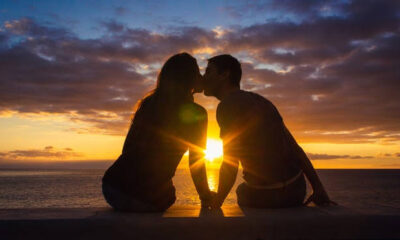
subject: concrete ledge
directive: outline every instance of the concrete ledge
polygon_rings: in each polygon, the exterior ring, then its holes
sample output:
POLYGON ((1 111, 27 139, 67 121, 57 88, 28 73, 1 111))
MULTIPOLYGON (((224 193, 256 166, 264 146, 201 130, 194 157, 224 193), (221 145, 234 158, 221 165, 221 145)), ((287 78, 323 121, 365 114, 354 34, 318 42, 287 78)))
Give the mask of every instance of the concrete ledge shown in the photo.
POLYGON ((0 239, 343 239, 393 239, 400 238, 400 215, 385 213, 375 213, 361 212, 338 206, 325 208, 309 207, 286 209, 242 209, 236 206, 225 207, 220 211, 207 211, 193 206, 173 206, 164 213, 152 213, 146 214, 113 212, 110 208, 68 209, 0 209, 0 239))

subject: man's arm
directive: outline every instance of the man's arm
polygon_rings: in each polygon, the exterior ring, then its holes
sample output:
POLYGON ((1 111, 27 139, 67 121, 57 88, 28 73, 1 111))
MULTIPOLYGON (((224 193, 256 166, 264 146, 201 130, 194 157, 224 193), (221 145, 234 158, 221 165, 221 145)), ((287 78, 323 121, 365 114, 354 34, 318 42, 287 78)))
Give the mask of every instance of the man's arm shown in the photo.
POLYGON ((243 118, 244 115, 242 109, 247 108, 241 106, 241 102, 233 101, 226 101, 220 103, 217 108, 216 116, 220 129, 220 137, 223 141, 223 161, 219 173, 219 181, 217 194, 213 200, 211 206, 213 208, 220 208, 222 205, 225 199, 231 190, 235 182, 238 170, 239 162, 237 154, 238 154, 238 149, 240 149, 239 138, 244 125, 245 126, 243 118))
POLYGON ((225 199, 231 190, 235 182, 237 175, 238 170, 239 162, 236 158, 232 157, 229 157, 229 151, 224 151, 224 159, 220 169, 219 176, 218 192, 211 205, 212 208, 220 208, 222 205, 225 199))
POLYGON ((206 172, 205 164, 204 159, 204 155, 203 155, 199 153, 194 153, 197 151, 195 150, 189 150, 189 165, 192 178, 193 182, 201 200, 204 201, 209 201, 211 197, 211 193, 209 189, 206 172))
POLYGON ((331 201, 318 176, 312 164, 302 148, 298 145, 296 141, 289 131, 285 125, 285 132, 291 144, 300 160, 300 164, 303 171, 305 175, 309 181, 313 189, 313 194, 306 200, 305 205, 312 201, 313 202, 318 205, 323 205, 336 204, 335 202, 331 201))

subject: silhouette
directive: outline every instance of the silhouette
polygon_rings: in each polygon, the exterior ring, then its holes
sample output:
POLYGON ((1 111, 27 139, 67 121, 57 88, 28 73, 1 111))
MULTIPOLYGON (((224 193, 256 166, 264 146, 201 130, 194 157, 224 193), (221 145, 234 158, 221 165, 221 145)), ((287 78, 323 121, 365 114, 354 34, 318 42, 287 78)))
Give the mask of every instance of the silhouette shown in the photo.
POLYGON ((217 108, 217 120, 220 127, 220 135, 224 144, 224 160, 220 169, 218 192, 210 206, 214 208, 219 208, 230 191, 235 181, 238 169, 239 161, 242 165, 245 182, 239 185, 236 191, 238 204, 245 207, 266 208, 292 207, 302 205, 306 194, 306 184, 304 176, 308 177, 313 189, 313 193, 305 203, 312 202, 319 205, 335 204, 329 198, 311 163, 302 149, 297 143, 286 127, 276 107, 268 100, 257 94, 239 89, 242 71, 239 61, 230 55, 219 55, 208 60, 208 64, 204 77, 204 94, 208 96, 215 96, 220 102, 217 108))
POLYGON ((205 167, 203 150, 206 146, 207 118, 207 113, 204 108, 193 102, 193 93, 202 91, 201 86, 201 75, 195 58, 186 53, 182 53, 170 57, 163 66, 159 74, 156 88, 141 101, 134 116, 120 156, 104 174, 102 188, 105 199, 113 208, 120 211, 151 212, 164 211, 176 201, 175 189, 171 180, 184 153, 189 149, 189 162, 192 178, 203 205, 209 204, 213 193, 209 190, 205 167))

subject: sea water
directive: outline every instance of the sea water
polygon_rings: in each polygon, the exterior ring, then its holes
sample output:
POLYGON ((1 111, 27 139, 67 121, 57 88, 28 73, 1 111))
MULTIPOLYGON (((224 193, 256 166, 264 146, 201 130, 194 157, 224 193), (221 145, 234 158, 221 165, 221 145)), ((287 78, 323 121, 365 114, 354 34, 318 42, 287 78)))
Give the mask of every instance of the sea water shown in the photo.
MULTIPOLYGON (((73 208, 104 207, 108 206, 103 197, 101 189, 101 179, 105 170, 33 170, 14 170, 0 169, 0 208, 4 209, 15 208, 73 208)), ((400 212, 400 170, 317 170, 321 180, 332 199, 343 206, 361 209, 381 209, 400 212)), ((175 204, 182 205, 200 205, 200 201, 194 186, 188 169, 178 169, 173 180, 176 190, 177 199, 175 204)), ((218 170, 210 170, 207 172, 209 185, 212 190, 216 190, 218 185, 218 170)), ((236 204, 235 188, 243 181, 240 171, 236 182, 224 204, 236 204)), ((311 191, 310 185, 307 185, 309 195, 311 191)))

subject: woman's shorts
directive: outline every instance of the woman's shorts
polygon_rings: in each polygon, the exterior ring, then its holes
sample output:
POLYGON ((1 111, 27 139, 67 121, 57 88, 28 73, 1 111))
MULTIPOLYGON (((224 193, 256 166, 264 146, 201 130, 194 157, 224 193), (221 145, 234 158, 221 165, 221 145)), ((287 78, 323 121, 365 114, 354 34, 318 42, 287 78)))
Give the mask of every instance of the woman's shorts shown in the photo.
POLYGON ((102 187, 103 195, 108 204, 118 211, 139 212, 160 212, 164 211, 170 207, 174 203, 176 199, 175 194, 175 189, 173 189, 173 194, 170 194, 164 197, 156 204, 148 203, 133 197, 115 188, 111 185, 107 183, 103 182, 102 187))

